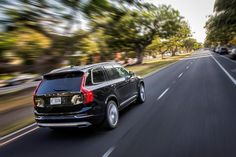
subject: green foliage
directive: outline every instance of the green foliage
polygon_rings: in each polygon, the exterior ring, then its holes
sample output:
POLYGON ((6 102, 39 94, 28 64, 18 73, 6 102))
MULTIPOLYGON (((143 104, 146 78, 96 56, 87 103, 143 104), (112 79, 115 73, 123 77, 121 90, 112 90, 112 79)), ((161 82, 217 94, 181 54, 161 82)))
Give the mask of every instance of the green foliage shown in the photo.
MULTIPOLYGON (((4 19, 2 23, 13 28, 13 31, 0 34, 0 56, 5 50, 9 50, 17 56, 23 59, 25 64, 31 64, 35 61, 39 61, 39 56, 49 62, 53 60, 56 64, 60 63, 64 60, 64 56, 73 56, 72 54, 80 51, 84 57, 83 60, 100 54, 101 60, 111 59, 114 52, 126 52, 125 56, 133 56, 135 52, 138 59, 138 63, 142 63, 145 50, 148 52, 154 52, 158 51, 163 52, 170 50, 176 51, 176 48, 183 47, 183 41, 190 36, 190 28, 180 15, 178 10, 174 9, 170 6, 163 5, 157 6, 149 3, 145 3, 138 0, 85 0, 27 0, 5 1, 0 1, 1 10, 4 15, 4 19), (84 21, 86 23, 87 29, 82 30, 84 21)), ((39 62, 43 66, 48 63, 39 62)))
POLYGON ((46 37, 39 33, 33 30, 25 28, 22 28, 17 30, 13 33, 15 34, 14 38, 16 41, 14 46, 14 50, 13 52, 24 61, 24 64, 30 65, 28 64, 33 64, 34 60, 40 58, 40 56, 44 55, 44 49, 45 49, 50 46, 50 41, 46 37))
POLYGON ((236 1, 234 0, 217 0, 215 1, 214 10, 215 11, 214 15, 210 16, 206 24, 205 28, 207 29, 207 35, 205 43, 205 45, 209 46, 213 45, 215 46, 219 44, 221 45, 228 44, 236 35, 236 11, 235 7, 236 5, 236 1))
POLYGON ((13 47, 16 42, 16 39, 14 37, 16 36, 12 33, 10 34, 8 33, 1 33, 0 36, 0 56, 1 58, 5 50, 9 50, 13 47))
POLYGON ((139 10, 132 10, 126 13, 118 23, 116 23, 115 27, 110 28, 110 27, 105 30, 105 34, 108 36, 107 41, 109 44, 109 46, 115 50, 130 51, 136 51, 138 58, 138 63, 142 63, 142 59, 143 53, 146 47, 152 43, 153 39, 157 36, 163 38, 167 38, 176 34, 176 32, 180 29, 180 25, 182 18, 177 10, 174 9, 169 6, 163 5, 158 7, 149 4, 145 4, 140 6, 139 10))

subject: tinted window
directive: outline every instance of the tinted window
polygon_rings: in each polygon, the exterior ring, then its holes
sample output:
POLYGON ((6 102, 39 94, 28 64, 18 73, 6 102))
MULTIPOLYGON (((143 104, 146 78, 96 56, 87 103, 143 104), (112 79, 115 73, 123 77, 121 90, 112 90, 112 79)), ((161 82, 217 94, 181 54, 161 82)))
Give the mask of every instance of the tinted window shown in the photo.
POLYGON ((122 67, 116 67, 116 68, 119 73, 121 77, 125 77, 129 76, 129 72, 125 69, 122 67))
POLYGON ((89 70, 87 74, 85 85, 88 86, 92 85, 91 72, 91 70, 89 70))
POLYGON ((106 66, 105 69, 108 75, 109 79, 112 79, 110 80, 115 79, 122 77, 117 69, 111 66, 106 66))
POLYGON ((103 69, 99 67, 100 68, 93 69, 92 72, 93 79, 93 83, 97 83, 104 82, 105 81, 105 77, 104 74, 103 69))
POLYGON ((38 89, 38 90, 36 94, 42 95, 40 94, 48 94, 52 93, 68 91, 71 92, 80 91, 80 87, 82 79, 83 73, 65 73, 61 74, 58 74, 45 76, 41 84, 38 89))

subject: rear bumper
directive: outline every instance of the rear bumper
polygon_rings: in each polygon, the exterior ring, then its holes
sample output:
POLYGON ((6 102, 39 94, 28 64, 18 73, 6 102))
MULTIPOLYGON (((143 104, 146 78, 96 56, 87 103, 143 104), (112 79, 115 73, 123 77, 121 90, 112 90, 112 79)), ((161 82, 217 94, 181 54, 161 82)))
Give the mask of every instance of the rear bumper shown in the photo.
POLYGON ((89 126, 98 124, 102 122, 104 118, 104 115, 102 114, 97 115, 89 114, 74 113, 60 114, 47 114, 37 113, 37 111, 35 111, 35 118, 36 122, 39 127, 87 127, 89 126))
POLYGON ((87 127, 91 125, 93 125, 89 122, 74 122, 60 123, 42 123, 38 122, 37 125, 41 127, 87 127))

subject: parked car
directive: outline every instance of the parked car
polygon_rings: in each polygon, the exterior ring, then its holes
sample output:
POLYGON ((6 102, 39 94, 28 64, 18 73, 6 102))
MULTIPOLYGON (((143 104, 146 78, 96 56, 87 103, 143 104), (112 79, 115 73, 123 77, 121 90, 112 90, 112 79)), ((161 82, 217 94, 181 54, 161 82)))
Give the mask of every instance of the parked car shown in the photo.
POLYGON ((214 47, 210 49, 214 52, 216 52, 216 48, 214 47))
POLYGON ((221 47, 217 48, 216 52, 217 50, 217 54, 218 53, 221 55, 228 54, 228 49, 224 47, 221 47))
POLYGON ((232 59, 236 59, 236 48, 232 49, 229 57, 232 59))
POLYGON ((215 53, 219 53, 220 49, 220 47, 216 47, 214 51, 215 53))
POLYGON ((124 68, 119 64, 112 62, 105 62, 107 63, 102 63, 85 66, 78 66, 59 69, 53 71, 43 76, 43 79, 36 89, 33 97, 35 118, 39 127, 47 127, 55 129, 62 127, 85 127, 93 125, 103 125, 110 130, 117 126, 119 119, 119 111, 121 110, 133 102, 142 103, 145 101, 145 85, 143 79, 137 76, 132 72, 130 72, 124 68))

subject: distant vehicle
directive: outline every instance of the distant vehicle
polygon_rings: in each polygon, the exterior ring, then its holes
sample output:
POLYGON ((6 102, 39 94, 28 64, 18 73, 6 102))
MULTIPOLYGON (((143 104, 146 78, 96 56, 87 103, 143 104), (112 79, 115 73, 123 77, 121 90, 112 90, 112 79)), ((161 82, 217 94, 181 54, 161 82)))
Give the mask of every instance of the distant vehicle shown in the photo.
POLYGON ((220 47, 216 47, 214 50, 215 53, 219 53, 220 49, 220 47))
POLYGON ((220 47, 216 49, 216 53, 219 53, 221 55, 228 54, 228 49, 224 47, 220 47))
POLYGON ((230 54, 229 55, 231 56, 228 56, 232 59, 236 59, 236 48, 234 48, 235 49, 232 49, 230 54))
POLYGON ((103 124, 106 128, 111 129, 115 128, 117 126, 119 119, 119 111, 133 102, 143 103, 145 100, 145 85, 143 79, 128 71, 119 64, 112 62, 105 62, 107 63, 102 63, 84 66, 69 67, 56 70, 44 75, 42 81, 36 89, 33 97, 34 101, 35 115, 38 126, 43 127, 48 127, 56 130, 62 127, 85 127, 93 125, 103 124))
POLYGON ((215 47, 211 49, 213 52, 216 52, 216 47, 215 47))
POLYGON ((36 77, 34 75, 26 74, 22 74, 20 75, 19 75, 13 78, 8 80, 4 83, 6 83, 6 86, 13 86, 17 85, 30 81, 36 77))

